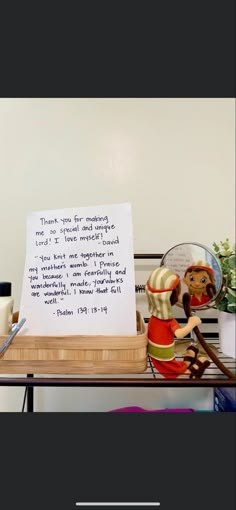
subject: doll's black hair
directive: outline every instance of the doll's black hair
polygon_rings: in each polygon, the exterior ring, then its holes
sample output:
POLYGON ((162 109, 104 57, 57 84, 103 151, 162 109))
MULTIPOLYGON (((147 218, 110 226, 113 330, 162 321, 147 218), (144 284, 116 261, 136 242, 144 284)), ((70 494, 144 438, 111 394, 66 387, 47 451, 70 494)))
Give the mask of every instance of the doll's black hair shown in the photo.
POLYGON ((170 297, 170 302, 172 306, 176 304, 178 302, 178 298, 180 294, 181 290, 181 285, 180 280, 177 285, 173 290, 170 297))

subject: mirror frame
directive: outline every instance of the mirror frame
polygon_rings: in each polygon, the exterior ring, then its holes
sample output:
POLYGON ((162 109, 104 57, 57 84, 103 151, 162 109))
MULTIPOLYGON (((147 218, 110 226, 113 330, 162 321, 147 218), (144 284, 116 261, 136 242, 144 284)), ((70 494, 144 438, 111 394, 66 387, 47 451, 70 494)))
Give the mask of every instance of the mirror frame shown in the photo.
MULTIPOLYGON (((219 288, 214 297, 210 299, 208 303, 206 304, 201 305, 193 307, 191 305, 191 309, 194 311, 201 310, 206 310, 209 308, 213 308, 215 305, 217 298, 221 293, 223 289, 224 285, 224 279, 221 267, 219 261, 218 261, 216 256, 213 251, 206 246, 200 243, 194 242, 184 242, 177 244, 172 247, 167 251, 165 253, 162 257, 161 259, 160 266, 162 266, 169 267, 164 265, 164 260, 170 251, 171 251, 175 248, 185 245, 192 245, 197 246, 205 250, 206 251, 213 257, 217 264, 219 271, 220 281, 219 288)), ((182 303, 178 301, 175 305, 183 308, 183 304, 182 303)))

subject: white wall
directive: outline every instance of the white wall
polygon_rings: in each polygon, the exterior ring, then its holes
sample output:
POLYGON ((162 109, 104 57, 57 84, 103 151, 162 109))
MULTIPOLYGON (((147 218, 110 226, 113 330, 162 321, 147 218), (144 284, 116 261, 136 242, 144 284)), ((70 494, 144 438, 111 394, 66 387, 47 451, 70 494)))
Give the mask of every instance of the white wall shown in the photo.
MULTIPOLYGON (((25 251, 25 238, 26 216, 30 211, 35 210, 124 202, 131 201, 133 212, 134 238, 134 252, 163 252, 175 244, 184 241, 196 241, 211 247, 213 241, 229 237, 233 240, 235 229, 235 99, 153 99, 0 99, 0 173, 1 177, 0 224, 1 247, 0 256, 0 280, 12 281, 16 310, 19 306, 25 251)), ((119 391, 101 390, 77 390, 70 390, 71 399, 70 410, 79 406, 98 410, 114 407, 130 399, 137 404, 137 396, 146 393, 141 405, 147 400, 149 406, 161 407, 164 401, 169 404, 170 390, 134 390, 119 391)), ((39 410, 62 410, 68 407, 68 390, 37 390, 36 400, 39 410)), ((17 410, 21 409, 22 389, 0 388, 0 410, 17 410)), ((209 390, 194 389, 195 403, 204 391, 202 406, 209 395, 209 390)), ((185 405, 192 393, 181 390, 182 400, 179 404, 185 405)), ((180 390, 171 390, 172 397, 177 401, 180 390)))

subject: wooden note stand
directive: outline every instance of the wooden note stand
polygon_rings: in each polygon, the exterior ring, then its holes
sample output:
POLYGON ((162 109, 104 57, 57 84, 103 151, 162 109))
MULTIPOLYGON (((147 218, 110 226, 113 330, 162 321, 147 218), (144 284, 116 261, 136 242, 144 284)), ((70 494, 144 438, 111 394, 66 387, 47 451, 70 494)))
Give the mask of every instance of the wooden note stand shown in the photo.
MULTIPOLYGON (((48 337, 42 336, 24 336, 16 335, 10 345, 0 357, 0 373, 7 374, 25 374, 29 373, 36 374, 98 374, 141 373, 145 371, 147 366, 147 333, 145 324, 139 312, 136 312, 137 322, 137 336, 118 336, 52 336, 48 337)), ((6 336, 0 336, 0 347, 6 339, 6 336)))

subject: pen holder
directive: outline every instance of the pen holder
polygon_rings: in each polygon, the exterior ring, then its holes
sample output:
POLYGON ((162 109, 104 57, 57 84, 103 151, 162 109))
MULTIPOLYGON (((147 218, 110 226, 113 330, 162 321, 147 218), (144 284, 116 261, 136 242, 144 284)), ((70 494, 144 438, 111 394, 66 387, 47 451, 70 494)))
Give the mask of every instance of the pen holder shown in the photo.
MULTIPOLYGON (((36 374, 100 374, 141 373, 145 371, 147 366, 147 330, 143 320, 138 310, 136 313, 137 335, 133 336, 52 336, 48 337, 44 336, 21 336, 20 333, 13 339, 10 345, 0 358, 0 373, 8 374, 12 373, 17 374, 27 373, 36 374)), ((0 347, 7 338, 4 336, 0 336, 0 347)), ((15 314, 13 320, 17 321, 18 315, 15 314)))

